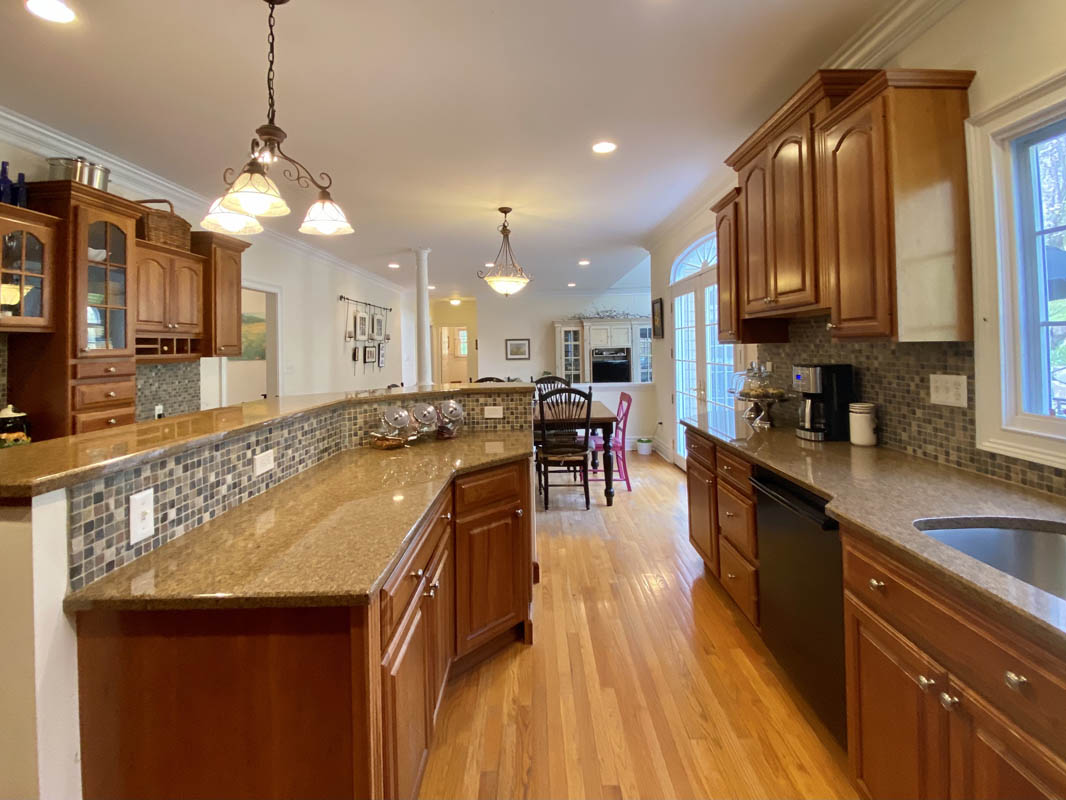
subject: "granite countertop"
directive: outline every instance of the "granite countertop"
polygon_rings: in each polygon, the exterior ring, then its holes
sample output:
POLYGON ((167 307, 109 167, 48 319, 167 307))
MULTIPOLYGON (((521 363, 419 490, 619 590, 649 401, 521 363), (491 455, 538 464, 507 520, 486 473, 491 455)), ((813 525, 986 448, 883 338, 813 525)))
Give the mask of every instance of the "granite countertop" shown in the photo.
POLYGON ((130 610, 288 606, 366 605, 400 558, 417 528, 454 475, 530 457, 533 448, 531 431, 491 433, 465 433, 453 440, 425 442, 393 452, 358 447, 330 458, 66 597, 63 608, 69 612, 101 608, 130 610))
POLYGON ((288 418, 340 405, 379 401, 387 398, 402 401, 404 397, 477 392, 533 392, 534 386, 527 383, 470 383, 459 384, 416 386, 342 393, 330 393, 273 398, 227 407, 137 423, 116 428, 52 439, 21 446, 0 449, 0 498, 27 498, 72 485, 172 453, 217 441, 288 418))
POLYGON ((756 433, 701 414, 683 423, 707 434, 750 461, 767 468, 827 499, 826 514, 880 542, 904 562, 928 573, 930 569, 964 595, 1009 624, 1019 622, 1036 638, 1054 650, 1066 655, 1066 601, 1026 583, 932 538, 914 527, 915 520, 933 517, 1012 517, 1066 522, 1066 500, 882 447, 856 447, 847 442, 812 443, 798 439, 790 428, 756 433))

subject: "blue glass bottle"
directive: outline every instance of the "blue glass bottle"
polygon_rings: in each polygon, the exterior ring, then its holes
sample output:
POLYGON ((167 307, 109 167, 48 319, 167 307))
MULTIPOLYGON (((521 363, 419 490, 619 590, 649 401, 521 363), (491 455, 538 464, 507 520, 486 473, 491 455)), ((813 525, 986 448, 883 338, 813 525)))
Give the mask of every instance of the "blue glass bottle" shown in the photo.
POLYGON ((8 176, 8 162, 4 161, 0 163, 0 202, 10 204, 12 201, 12 182, 8 176))

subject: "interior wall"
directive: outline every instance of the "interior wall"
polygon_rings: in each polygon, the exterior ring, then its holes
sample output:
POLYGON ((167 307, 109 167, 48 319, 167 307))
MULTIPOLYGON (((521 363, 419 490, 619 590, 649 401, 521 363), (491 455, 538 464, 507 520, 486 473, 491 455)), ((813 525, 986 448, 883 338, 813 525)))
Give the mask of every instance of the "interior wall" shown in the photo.
POLYGON ((480 375, 481 354, 479 350, 479 302, 473 298, 461 298, 461 304, 453 307, 447 299, 432 300, 430 306, 430 320, 432 328, 431 341, 434 382, 447 381, 442 374, 440 331, 441 327, 466 327, 468 331, 468 346, 467 369, 469 377, 476 380, 480 375))

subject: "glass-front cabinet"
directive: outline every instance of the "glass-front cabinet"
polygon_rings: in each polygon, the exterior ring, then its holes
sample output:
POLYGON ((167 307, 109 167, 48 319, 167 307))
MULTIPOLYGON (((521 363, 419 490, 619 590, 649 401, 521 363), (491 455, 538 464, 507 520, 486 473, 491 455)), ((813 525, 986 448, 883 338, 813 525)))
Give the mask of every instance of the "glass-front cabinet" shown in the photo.
POLYGON ((559 356, 558 361, 561 367, 559 375, 572 383, 582 381, 582 331, 580 327, 562 327, 559 332, 559 356))
POLYGON ((78 326, 76 347, 78 357, 107 356, 131 354, 135 353, 135 325, 131 307, 135 297, 132 249, 135 239, 135 225, 131 219, 85 206, 77 208, 77 293, 75 301, 78 326))
POLYGON ((47 331, 53 328, 52 309, 53 282, 55 273, 53 251, 59 219, 26 209, 0 205, 0 331, 47 331))

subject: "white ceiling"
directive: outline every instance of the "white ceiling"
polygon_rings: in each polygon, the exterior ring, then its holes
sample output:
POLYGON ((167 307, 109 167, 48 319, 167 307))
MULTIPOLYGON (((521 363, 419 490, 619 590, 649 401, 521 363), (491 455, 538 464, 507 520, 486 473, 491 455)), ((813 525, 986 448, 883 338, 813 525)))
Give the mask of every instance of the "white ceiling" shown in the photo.
MULTIPOLYGON (((413 285, 413 246, 431 246, 431 279, 441 293, 469 294, 477 288, 476 270, 497 254, 498 205, 514 206, 512 244, 521 263, 536 277, 529 291, 563 291, 570 280, 581 290, 602 289, 645 273, 647 234, 693 199, 710 190, 725 156, 843 42, 892 0, 422 0, 294 0, 277 9, 277 121, 289 134, 287 150, 313 170, 333 173, 335 199, 344 207, 357 234, 314 243, 357 265, 404 285, 413 285), (620 144, 615 155, 595 157, 589 146, 602 138, 620 144), (403 264, 400 271, 386 269, 390 259, 403 264), (577 268, 579 258, 591 258, 591 267, 577 268)), ((222 169, 242 164, 255 127, 265 121, 265 4, 260 0, 76 0, 80 21, 69 27, 52 26, 28 15, 16 0, 0 7, 2 102, 13 109, 110 151, 204 195, 220 195, 222 169)), ((294 214, 265 224, 293 236, 314 193, 279 180, 294 214)))

